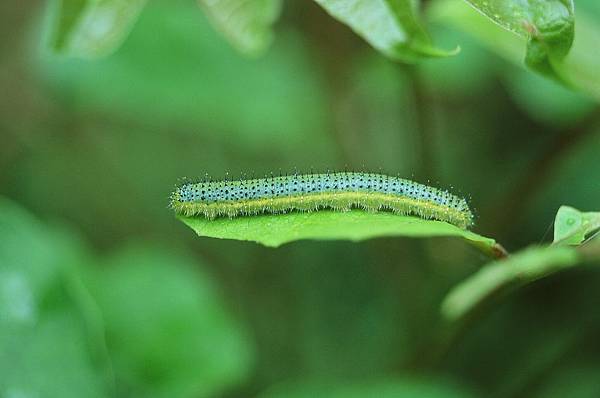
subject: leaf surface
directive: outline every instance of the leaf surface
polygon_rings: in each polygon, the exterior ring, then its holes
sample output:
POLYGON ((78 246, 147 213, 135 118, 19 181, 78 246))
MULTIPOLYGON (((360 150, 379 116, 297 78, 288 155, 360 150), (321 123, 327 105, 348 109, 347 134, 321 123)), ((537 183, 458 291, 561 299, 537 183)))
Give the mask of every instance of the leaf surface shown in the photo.
POLYGON ((600 228, 600 212, 582 212, 570 206, 561 206, 556 215, 554 225, 554 238, 553 242, 556 244, 573 245, 578 245, 585 241, 586 237, 600 228))
POLYGON ((566 55, 567 39, 563 36, 565 32, 559 31, 557 35, 564 38, 557 44, 547 43, 543 45, 538 42, 534 43, 523 34, 515 34, 493 23, 489 19, 466 4, 457 3, 451 0, 442 0, 432 4, 428 11, 428 17, 434 22, 442 23, 458 29, 472 36, 484 45, 508 60, 518 65, 523 65, 523 49, 527 49, 526 61, 529 67, 541 73, 545 76, 549 76, 547 65, 552 67, 550 76, 572 89, 576 89, 600 101, 600 76, 597 72, 600 68, 600 53, 597 49, 597 39, 600 35, 600 26, 592 15, 579 10, 577 16, 577 22, 574 26, 574 41, 566 55), (536 65, 535 60, 539 61, 536 65))
POLYGON ((473 7, 502 27, 528 40, 525 61, 529 67, 543 74, 563 80, 560 62, 568 53, 573 43, 575 31, 574 5, 572 0, 465 0, 473 7))
POLYGON ((473 275, 452 289, 443 301, 441 310, 444 317, 450 320, 457 320, 463 318, 474 309, 492 297, 508 288, 517 287, 569 268, 589 262, 600 262, 600 244, 586 246, 585 252, 571 246, 533 246, 525 249, 505 259, 492 262, 482 268, 473 275))
POLYGON ((257 55, 265 51, 272 41, 273 37, 272 26, 279 16, 281 7, 281 0, 199 0, 214 26, 241 52, 250 55, 257 55))
POLYGON ((413 0, 314 0, 320 5, 333 17, 348 26, 375 48, 390 58, 406 62, 413 62, 424 57, 441 57, 454 55, 458 52, 458 48, 451 51, 440 50, 434 47, 429 36, 423 27, 418 16, 417 3, 413 0))
POLYGON ((52 15, 53 33, 51 40, 51 46, 57 52, 72 56, 84 58, 94 58, 104 56, 114 51, 123 41, 133 26, 146 3, 146 0, 56 0, 56 6, 52 15))
POLYGON ((438 237, 458 237, 477 247, 488 254, 493 255, 500 249, 494 240, 440 221, 422 219, 410 216, 402 216, 384 212, 373 213, 360 210, 353 210, 348 212, 322 211, 304 213, 296 212, 284 214, 255 216, 210 220, 200 217, 178 217, 200 236, 227 239, 254 241, 270 247, 277 247, 283 244, 303 239, 322 240, 343 240, 360 241, 380 237, 411 237, 415 238, 438 237))

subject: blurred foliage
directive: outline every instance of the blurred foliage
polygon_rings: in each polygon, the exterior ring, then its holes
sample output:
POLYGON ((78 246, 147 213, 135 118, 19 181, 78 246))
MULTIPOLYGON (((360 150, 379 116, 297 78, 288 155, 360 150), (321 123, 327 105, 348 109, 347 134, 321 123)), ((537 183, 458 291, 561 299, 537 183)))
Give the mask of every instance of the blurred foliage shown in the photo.
POLYGON ((286 144, 290 150, 308 138, 323 142, 325 94, 307 56, 306 44, 292 31, 286 33, 266 57, 256 61, 241 58, 231 49, 222 43, 210 27, 202 20, 193 3, 177 2, 173 4, 163 2, 146 8, 127 41, 114 56, 95 62, 72 58, 60 58, 48 53, 43 54, 40 65, 49 85, 59 88, 58 95, 70 102, 81 112, 100 108, 126 119, 132 119, 153 126, 160 124, 176 126, 192 134, 196 133, 200 124, 204 130, 219 131, 220 138, 240 148, 256 149, 268 146, 274 149, 286 144), (290 125, 289 120, 305 120, 302 124, 290 125), (153 32, 150 39, 145 32, 153 32), (287 135, 279 133, 285 128, 287 135), (261 96, 259 101, 255 100, 257 94, 261 96))
POLYGON ((234 322, 221 302, 211 278, 200 273, 189 259, 173 250, 160 250, 147 244, 120 249, 106 261, 96 261, 81 243, 62 230, 44 225, 6 199, 2 199, 0 215, 0 273, 1 349, 4 354, 1 364, 3 376, 0 389, 6 396, 105 396, 110 392, 125 396, 168 396, 189 397, 210 396, 241 381, 248 375, 253 353, 241 326, 234 322))
POLYGON ((103 379, 103 363, 95 358, 85 315, 74 286, 77 275, 73 268, 80 259, 80 249, 76 242, 71 242, 60 229, 43 226, 29 214, 10 201, 2 198, 0 205, 0 348, 2 355, 0 365, 0 390, 5 397, 32 397, 44 394, 52 396, 77 397, 81 396, 102 397, 109 391, 103 379))
POLYGON ((213 283, 207 275, 199 273, 192 260, 172 251, 153 248, 146 244, 126 248, 107 259, 95 273, 89 275, 89 288, 96 301, 105 321, 107 343, 120 391, 123 395, 152 396, 175 396, 188 397, 211 396, 222 389, 242 380, 247 376, 253 354, 239 326, 230 317, 220 301, 213 283))
POLYGON ((417 379, 413 380, 407 379, 395 380, 394 379, 358 383, 357 382, 341 383, 339 385, 313 382, 307 382, 278 386, 259 397, 272 398, 282 397, 299 398, 306 398, 318 396, 325 398, 354 398, 367 397, 396 398, 421 397, 426 398, 454 398, 469 397, 469 395, 452 386, 439 383, 434 383, 417 379))
POLYGON ((206 12, 214 21, 216 27, 221 29, 226 37, 242 52, 252 55, 261 54, 271 44, 272 38, 271 26, 279 15, 281 7, 281 0, 201 0, 200 4, 204 5, 206 12))
MULTIPOLYGON (((550 246, 554 214, 565 204, 591 215, 599 211, 600 98, 597 43, 600 11, 597 0, 575 0, 575 39, 568 55, 551 63, 560 67, 565 86, 523 67, 528 38, 504 30, 460 1, 429 0, 417 8, 385 8, 395 19, 403 9, 438 49, 462 48, 455 56, 396 63, 373 48, 370 29, 360 37, 315 2, 225 1, 148 1, 61 1, 44 5, 34 2, 4 2, 0 18, 0 189, 0 393, 1 397, 129 397, 376 396, 596 397, 600 370, 598 268, 578 265, 598 263, 598 237, 588 228, 580 246, 550 246), (468 195, 477 215, 475 231, 501 242, 513 255, 510 259, 485 266, 489 258, 457 239, 382 237, 366 241, 296 241, 275 249, 240 241, 200 238, 178 221, 167 207, 169 193, 179 177, 249 173, 346 168, 390 172, 468 195), (503 276, 545 276, 535 282, 511 284, 503 294, 470 301, 476 309, 454 324, 441 316, 441 304, 452 290, 475 279, 492 266, 503 276), (257 56, 245 59, 235 49, 257 56), (124 5, 129 11, 110 14, 124 5)), ((476 283, 472 294, 486 285, 476 283)))
POLYGON ((139 14, 146 3, 146 0, 52 0, 53 9, 51 17, 54 24, 51 39, 51 44, 54 50, 60 53, 87 58, 92 58, 107 55, 120 45, 136 21, 139 14))

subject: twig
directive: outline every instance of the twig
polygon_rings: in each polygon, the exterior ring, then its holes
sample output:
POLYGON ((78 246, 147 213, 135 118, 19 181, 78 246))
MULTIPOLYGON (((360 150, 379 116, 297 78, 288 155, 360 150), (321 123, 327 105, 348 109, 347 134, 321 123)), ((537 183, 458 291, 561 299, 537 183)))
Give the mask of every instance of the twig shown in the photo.
POLYGON ((423 83, 416 66, 412 65, 406 65, 402 68, 409 74, 414 105, 415 122, 416 128, 419 138, 419 146, 420 168, 418 171, 419 177, 435 180, 434 160, 435 134, 433 124, 431 120, 432 115, 429 111, 429 104, 427 100, 427 90, 423 83))

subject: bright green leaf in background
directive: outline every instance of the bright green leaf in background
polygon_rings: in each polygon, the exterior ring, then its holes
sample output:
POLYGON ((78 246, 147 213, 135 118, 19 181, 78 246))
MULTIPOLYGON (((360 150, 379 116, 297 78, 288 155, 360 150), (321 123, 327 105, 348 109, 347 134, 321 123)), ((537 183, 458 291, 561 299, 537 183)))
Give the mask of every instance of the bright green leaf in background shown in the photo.
MULTIPOLYGON (((566 54, 568 40, 567 36, 570 23, 560 18, 561 13, 548 15, 557 17, 559 22, 564 21, 564 29, 557 32, 550 29, 544 42, 535 42, 531 40, 527 46, 528 50, 528 60, 536 70, 544 72, 549 65, 553 68, 553 72, 562 82, 587 94, 600 101, 600 76, 597 72, 600 68, 600 53, 597 49, 597 39, 600 35, 600 27, 596 24, 594 16, 590 13, 585 12, 582 8, 578 8, 575 29, 574 39, 571 50, 566 54)), ((514 34, 493 23, 487 18, 465 3, 456 2, 452 0, 441 0, 432 3, 428 10, 428 17, 433 21, 456 28, 472 36, 495 52, 517 65, 521 65, 523 61, 523 49, 526 37, 523 32, 532 27, 526 23, 521 29, 521 34, 514 34)), ((566 10, 569 3, 564 3, 557 1, 547 2, 560 10, 566 10)), ((514 29, 518 29, 518 19, 512 21, 514 29)), ((553 26, 550 19, 540 22, 553 26)), ((507 27, 509 23, 505 22, 503 26, 507 27)))
POLYGON ((229 218, 219 218, 211 221, 201 217, 178 217, 199 235, 216 238, 254 241, 272 247, 276 247, 286 243, 304 239, 331 240, 343 239, 357 241, 380 237, 400 236, 407 237, 459 237, 490 255, 501 255, 501 250, 494 240, 440 221, 426 220, 410 216, 402 216, 384 212, 368 212, 360 210, 354 210, 347 212, 326 211, 308 212, 295 212, 284 214, 229 218))
POLYGON ((134 390, 139 397, 210 397, 243 380, 248 374, 252 361, 253 350, 237 323, 225 312, 212 280, 197 267, 191 260, 176 253, 138 245, 122 249, 103 263, 101 268, 90 274, 89 286, 105 318, 108 350, 112 358, 118 389, 122 392, 134 390))
POLYGON ((198 0, 217 29, 221 31, 238 50, 249 55, 257 55, 265 51, 273 39, 272 25, 280 14, 281 0, 198 0))
POLYGON ((433 57, 448 56, 456 54, 458 50, 450 51, 445 51, 434 48, 429 37, 419 21, 417 7, 418 3, 413 0, 314 0, 319 4, 332 16, 351 28, 374 47, 392 59, 411 62, 424 57, 433 57))
POLYGON ((572 0, 524 0, 520 1, 508 0, 465 0, 471 5, 498 24, 516 34, 528 39, 525 61, 528 66, 541 73, 561 79, 562 75, 560 63, 568 53, 573 43, 575 28, 574 5, 572 0))
POLYGON ((0 397, 11 397, 104 397, 109 389, 104 364, 93 355, 96 348, 90 334, 90 328, 77 296, 73 294, 71 281, 72 277, 70 266, 80 260, 78 245, 55 229, 48 228, 12 202, 0 197, 0 397))
POLYGON ((99 397, 113 396, 115 386, 119 394, 134 397, 208 397, 234 386, 247 376, 253 362, 253 350, 243 331, 227 312, 222 303, 213 281, 190 259, 180 254, 142 246, 134 246, 120 250, 99 266, 74 236, 41 223, 10 201, 0 198, 0 391, 2 397, 99 397))
POLYGON ((116 49, 127 35, 135 23, 147 0, 55 0, 52 12, 52 31, 51 44, 55 51, 68 55, 85 58, 93 58, 107 55, 116 49))
MULTIPOLYGON (((72 56, 86 58, 93 58, 106 55, 118 48, 136 22, 138 16, 146 4, 146 0, 56 0, 52 15, 53 32, 51 40, 51 44, 55 51, 72 56)), ((252 55, 258 54, 264 51, 272 41, 271 26, 280 14, 281 0, 198 0, 214 24, 230 41, 241 52, 252 55)))
POLYGON ((556 215, 554 225, 554 238, 553 242, 556 244, 575 245, 581 244, 586 238, 589 235, 600 228, 600 212, 582 212, 569 206, 561 206, 556 215))

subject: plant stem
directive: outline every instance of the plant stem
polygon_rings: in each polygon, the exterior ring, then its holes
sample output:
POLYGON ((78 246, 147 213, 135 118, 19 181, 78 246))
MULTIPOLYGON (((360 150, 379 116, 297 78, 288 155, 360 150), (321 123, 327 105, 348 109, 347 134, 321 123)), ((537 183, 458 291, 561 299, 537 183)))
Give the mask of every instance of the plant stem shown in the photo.
POLYGON ((435 130, 432 118, 433 114, 431 107, 428 101, 427 90, 416 66, 412 65, 403 67, 410 79, 414 107, 413 107, 415 118, 415 125, 419 138, 419 169, 417 173, 420 178, 425 178, 435 180, 434 159, 434 150, 436 142, 435 130))

